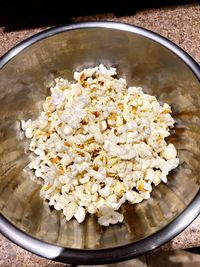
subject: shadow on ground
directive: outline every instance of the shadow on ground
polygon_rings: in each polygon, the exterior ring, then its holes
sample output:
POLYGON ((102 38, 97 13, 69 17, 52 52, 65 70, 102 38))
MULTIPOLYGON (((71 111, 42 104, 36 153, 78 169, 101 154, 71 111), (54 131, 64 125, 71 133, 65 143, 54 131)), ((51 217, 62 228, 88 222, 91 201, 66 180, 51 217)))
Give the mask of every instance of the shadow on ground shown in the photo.
POLYGON ((7 32, 15 30, 19 30, 37 27, 44 27, 48 26, 57 25, 64 23, 70 22, 72 17, 92 15, 107 13, 112 13, 116 16, 132 15, 139 10, 151 8, 155 8, 188 4, 197 2, 198 1, 186 0, 168 0, 156 1, 154 0, 150 1, 142 0, 138 1, 128 0, 104 0, 98 1, 92 0, 72 1, 68 0, 64 1, 59 0, 55 1, 35 1, 31 0, 27 1, 11 1, 1 1, 0 8, 0 27, 4 27, 7 32))

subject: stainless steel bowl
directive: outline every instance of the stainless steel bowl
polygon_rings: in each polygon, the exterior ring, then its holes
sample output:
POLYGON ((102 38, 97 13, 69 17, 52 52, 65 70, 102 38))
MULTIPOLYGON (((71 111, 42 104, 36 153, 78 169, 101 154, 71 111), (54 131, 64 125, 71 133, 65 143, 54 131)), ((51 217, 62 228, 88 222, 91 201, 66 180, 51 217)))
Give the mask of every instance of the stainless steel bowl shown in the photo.
POLYGON ((109 22, 89 22, 56 27, 38 34, 26 40, 18 45, 1 58, 0 65, 0 176, 0 229, 3 234, 15 243, 32 252, 50 259, 76 264, 100 264, 126 260, 148 252, 168 241, 187 227, 200 212, 200 195, 199 191, 200 173, 200 68, 191 57, 171 42, 156 34, 144 29, 124 24, 109 22), (122 224, 107 227, 102 227, 97 224, 95 217, 89 215, 83 224, 79 224, 74 220, 66 223, 61 213, 50 209, 47 203, 42 200, 39 195, 40 186, 36 184, 23 174, 23 169, 29 161, 29 154, 26 149, 27 143, 20 131, 19 119, 36 118, 41 110, 41 104, 47 93, 46 89, 50 84, 53 78, 61 74, 70 79, 73 71, 100 64, 118 67, 119 76, 125 77, 130 85, 142 86, 145 91, 156 96, 160 102, 168 102, 173 107, 173 116, 176 120, 176 126, 169 139, 177 147, 181 165, 169 175, 169 180, 167 184, 161 184, 153 190, 152 198, 137 205, 124 205, 122 209, 125 219, 122 224))

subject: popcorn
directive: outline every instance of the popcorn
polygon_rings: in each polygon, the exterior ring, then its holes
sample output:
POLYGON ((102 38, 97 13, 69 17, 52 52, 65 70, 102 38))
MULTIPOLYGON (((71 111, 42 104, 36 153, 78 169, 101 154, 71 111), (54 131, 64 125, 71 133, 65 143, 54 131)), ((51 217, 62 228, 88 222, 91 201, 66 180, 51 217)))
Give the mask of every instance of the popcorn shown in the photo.
POLYGON ((83 207, 79 206, 75 214, 74 215, 74 216, 79 223, 83 222, 85 218, 86 214, 85 209, 83 207))
POLYGON ((25 136, 28 138, 32 138, 33 134, 33 130, 30 126, 30 128, 27 128, 25 131, 25 136))
POLYGON ((101 130, 102 132, 106 130, 108 128, 108 124, 107 124, 106 120, 102 120, 100 123, 101 130))
POLYGON ((169 144, 169 145, 165 147, 164 151, 162 152, 162 156, 167 160, 173 159, 176 158, 177 154, 177 152, 173 144, 169 144))
MULTIPOLYGON (((72 203, 67 204, 63 210, 63 212, 67 221, 69 221, 76 213, 78 209, 78 205, 74 202, 70 202, 72 203)), ((76 216, 78 217, 77 214, 76 216)), ((80 214, 80 211, 79 212, 80 214)))
POLYGON ((155 173, 153 169, 147 169, 145 175, 144 179, 151 182, 154 180, 155 174, 155 173))
POLYGON ((158 170, 153 173, 155 173, 153 181, 154 185, 157 186, 161 181, 161 177, 160 179, 161 175, 161 171, 158 170))
POLYGON ((179 162, 176 149, 173 144, 167 144, 165 139, 169 134, 169 128, 173 127, 174 121, 171 115, 171 107, 167 104, 160 105, 155 97, 144 93, 141 87, 127 87, 126 80, 122 78, 118 79, 114 77, 117 73, 115 68, 106 68, 102 64, 94 68, 89 68, 79 72, 74 72, 74 78, 76 82, 70 82, 62 78, 56 78, 54 86, 50 89, 51 95, 47 97, 43 105, 43 110, 37 120, 21 121, 21 127, 25 134, 25 137, 31 139, 29 149, 36 156, 28 165, 28 169, 33 170, 37 181, 42 185, 40 194, 45 199, 57 210, 63 212, 67 221, 75 218, 80 224, 84 221, 87 213, 96 215, 100 225, 107 226, 111 224, 122 223, 123 215, 118 211, 125 201, 132 204, 139 203, 145 199, 149 199, 152 188, 162 182, 167 182, 167 176, 170 171, 178 166, 179 162))
POLYGON ((99 207, 99 211, 100 215, 98 220, 99 224, 106 226, 108 226, 110 224, 115 224, 119 222, 122 222, 123 220, 123 215, 113 210, 113 208, 108 206, 104 204, 103 204, 99 207))
POLYGON ((64 138, 72 134, 73 132, 73 131, 72 127, 71 127, 67 125, 63 126, 61 129, 63 139, 64 138))
POLYGON ((119 213, 112 210, 110 212, 105 215, 100 216, 98 220, 99 224, 105 226, 107 226, 111 224, 115 224, 123 221, 123 215, 119 213))

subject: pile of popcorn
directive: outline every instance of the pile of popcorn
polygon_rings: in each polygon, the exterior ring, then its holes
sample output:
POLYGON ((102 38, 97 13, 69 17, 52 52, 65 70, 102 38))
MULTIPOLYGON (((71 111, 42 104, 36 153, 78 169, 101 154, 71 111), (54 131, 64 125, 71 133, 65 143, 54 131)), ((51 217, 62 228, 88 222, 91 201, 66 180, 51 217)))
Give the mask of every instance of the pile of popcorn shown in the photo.
POLYGON ((21 125, 26 137, 31 139, 29 148, 36 156, 27 167, 34 171, 36 179, 42 183, 41 196, 49 201, 49 205, 63 212, 67 221, 74 217, 79 223, 83 222, 87 213, 96 214, 100 225, 106 226, 123 221, 123 214, 118 212, 122 204, 127 201, 132 204, 137 203, 149 198, 153 185, 157 186, 162 180, 166 184, 168 172, 177 167, 179 163, 176 150, 173 144, 167 144, 165 139, 169 134, 169 129, 173 127, 174 121, 170 114, 172 110, 168 104, 160 105, 155 97, 144 93, 140 87, 127 87, 126 79, 116 79, 116 68, 107 68, 101 64, 94 68, 90 68, 74 73, 75 82, 70 82, 62 78, 55 79, 55 86, 50 88, 51 95, 47 97, 43 105, 43 110, 36 120, 21 121, 21 125))

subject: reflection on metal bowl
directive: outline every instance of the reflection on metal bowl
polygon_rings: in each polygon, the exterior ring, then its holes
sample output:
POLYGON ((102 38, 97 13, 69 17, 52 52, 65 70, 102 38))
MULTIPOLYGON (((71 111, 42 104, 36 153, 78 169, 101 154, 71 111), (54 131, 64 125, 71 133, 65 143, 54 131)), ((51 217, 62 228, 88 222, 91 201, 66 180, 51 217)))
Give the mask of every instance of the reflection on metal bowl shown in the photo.
POLYGON ((14 48, 1 58, 0 65, 0 108, 0 229, 2 233, 15 243, 41 256, 60 261, 76 264, 100 264, 126 260, 148 252, 165 243, 183 230, 200 213, 200 195, 199 191, 200 177, 200 94, 200 67, 185 52, 167 40, 149 31, 136 27, 124 24, 109 22, 90 22, 56 27, 38 34, 26 40, 14 48), (29 154, 25 149, 27 141, 21 136, 19 125, 19 119, 36 118, 41 110, 41 101, 45 100, 46 90, 53 78, 61 74, 70 79, 73 71, 88 67, 96 66, 101 63, 107 66, 116 66, 120 76, 125 77, 129 85, 142 86, 148 93, 157 96, 160 102, 166 102, 172 106, 176 125, 169 139, 176 146, 180 160, 180 166, 170 174, 168 183, 159 185, 152 193, 152 198, 137 205, 131 205, 125 204, 122 209, 125 218, 122 224, 106 227, 98 225, 95 217, 89 215, 82 225, 73 220, 65 222, 62 213, 50 209, 47 203, 41 199, 39 193, 40 187, 23 174, 23 169, 29 160, 29 154))

